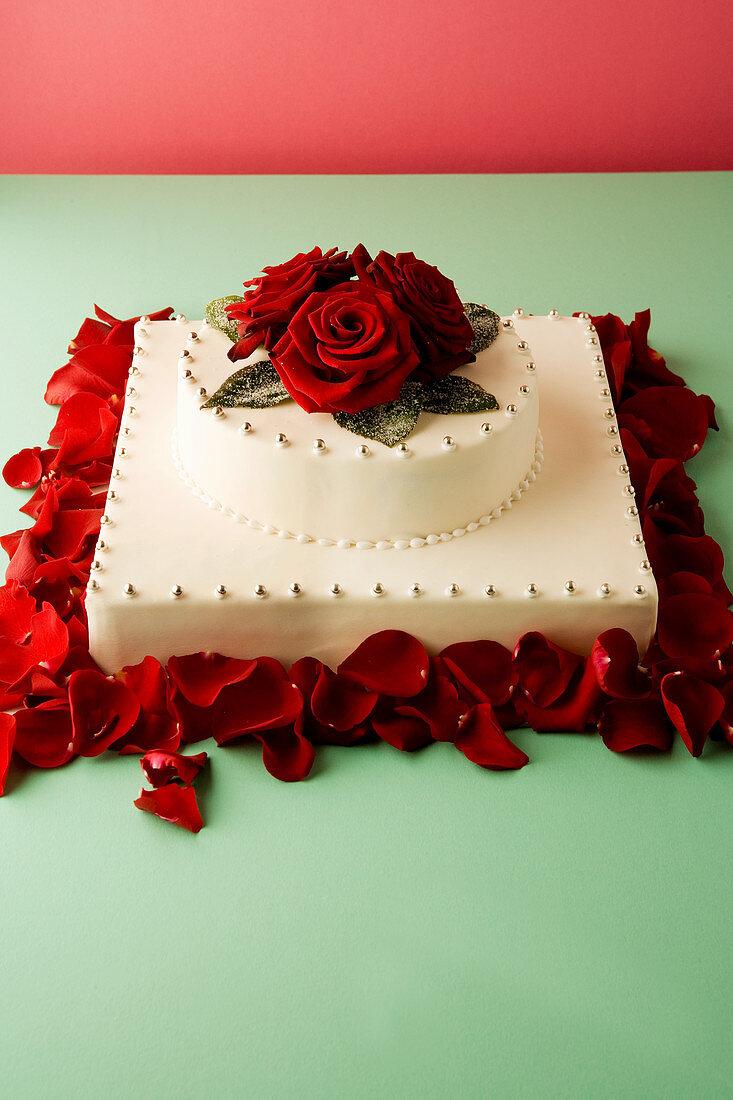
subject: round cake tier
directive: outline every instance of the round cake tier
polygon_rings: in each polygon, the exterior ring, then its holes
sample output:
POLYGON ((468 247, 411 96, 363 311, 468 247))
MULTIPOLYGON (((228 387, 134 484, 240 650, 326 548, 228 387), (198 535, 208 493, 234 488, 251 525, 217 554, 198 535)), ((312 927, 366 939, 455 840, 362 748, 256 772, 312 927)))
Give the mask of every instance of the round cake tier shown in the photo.
POLYGON ((231 512, 236 520, 283 537, 331 542, 342 546, 427 544, 472 531, 526 489, 536 470, 538 430, 538 392, 530 350, 512 327, 501 326, 499 336, 474 362, 454 373, 471 378, 496 397, 500 409, 489 412, 439 414, 423 412, 404 446, 389 447, 339 427, 330 414, 307 414, 292 400, 265 409, 201 409, 207 394, 211 396, 234 371, 266 356, 259 350, 250 359, 233 365, 227 358, 230 342, 219 330, 194 321, 198 339, 181 338, 187 354, 179 367, 177 447, 182 473, 197 493, 231 512))

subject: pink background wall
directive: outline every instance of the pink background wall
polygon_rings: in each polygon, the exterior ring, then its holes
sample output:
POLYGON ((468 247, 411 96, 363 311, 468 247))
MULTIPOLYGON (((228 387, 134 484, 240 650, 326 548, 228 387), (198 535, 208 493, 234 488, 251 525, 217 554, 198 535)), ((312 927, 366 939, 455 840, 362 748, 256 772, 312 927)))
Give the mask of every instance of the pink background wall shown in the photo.
POLYGON ((537 171, 716 169, 733 167, 733 71, 729 58, 732 29, 730 0, 522 0, 513 4, 479 0, 197 0, 135 0, 114 4, 93 0, 20 2, 2 4, 0 170, 5 172, 166 173, 537 171))

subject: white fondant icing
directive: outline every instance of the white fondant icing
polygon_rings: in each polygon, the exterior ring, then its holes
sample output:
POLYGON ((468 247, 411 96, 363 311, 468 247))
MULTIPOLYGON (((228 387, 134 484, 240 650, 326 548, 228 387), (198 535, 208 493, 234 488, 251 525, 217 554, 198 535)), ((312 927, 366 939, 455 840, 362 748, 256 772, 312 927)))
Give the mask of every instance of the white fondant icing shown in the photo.
MULTIPOLYGON (((92 655, 109 673, 151 654, 164 662, 173 654, 214 649, 240 657, 268 653, 287 663, 308 653, 335 665, 369 633, 390 627, 415 633, 433 653, 456 641, 491 637, 512 648, 521 634, 534 628, 576 652, 587 652, 598 633, 615 625, 628 629, 644 651, 655 629, 657 598, 653 574, 643 573, 644 595, 636 593, 645 552, 637 514, 627 512, 616 470, 624 460, 622 445, 607 438, 594 375, 596 368, 581 325, 570 319, 523 316, 515 321, 519 335, 531 343, 542 390, 541 426, 546 447, 542 475, 518 507, 507 510, 499 524, 482 524, 468 537, 454 537, 453 530, 424 539, 430 550, 420 554, 380 554, 383 543, 359 553, 334 554, 329 544, 274 537, 237 516, 205 508, 180 481, 170 459, 170 440, 175 424, 178 354, 184 334, 175 322, 150 322, 145 367, 139 382, 134 434, 120 437, 126 451, 124 493, 109 509, 116 521, 103 527, 104 571, 96 575, 87 604, 92 655), (385 597, 376 600, 369 591, 377 579, 384 585, 385 597), (185 598, 170 599, 172 584, 181 584, 185 598), (602 582, 611 586, 607 599, 596 596, 602 582), (537 585, 536 599, 523 595, 528 584, 537 585), (451 583, 460 586, 456 598, 444 595, 451 583), (227 599, 215 597, 217 584, 227 587, 227 599), (565 586, 571 576, 576 589, 570 601, 565 586), (291 584, 300 586, 301 597, 293 599, 291 584), (262 584, 266 597, 252 594, 262 584)), ((331 458, 302 454, 312 467, 322 468, 331 458)), ((450 463, 461 453, 460 440, 456 453, 437 456, 450 463)), ((411 462, 384 464, 389 470, 408 468, 411 462)), ((379 458, 355 459, 353 464, 366 467, 379 458)), ((495 439, 481 439, 482 446, 492 447, 495 439)), ((238 438, 245 449, 251 440, 238 438)))
MULTIPOLYGON (((306 414, 293 400, 265 409, 226 408, 222 417, 203 409, 194 389, 181 381, 178 390, 178 444, 181 462, 188 475, 207 496, 280 531, 307 532, 316 537, 367 542, 408 542, 429 532, 451 532, 488 513, 506 501, 532 468, 537 434, 539 402, 536 382, 521 399, 521 406, 514 404, 520 385, 527 383, 526 362, 531 356, 526 340, 519 353, 516 332, 502 333, 472 364, 455 373, 470 377, 498 398, 499 411, 441 415, 423 412, 409 438, 392 449, 339 427, 329 414, 306 414), (323 440, 323 450, 314 452, 313 439, 323 440), (485 422, 492 426, 488 437, 479 430, 485 422), (369 456, 356 453, 361 445, 369 447, 369 456), (445 437, 453 439, 453 447, 442 445, 445 437), (246 434, 240 430, 246 422, 252 427, 246 434)), ((267 356, 260 348, 248 360, 232 364, 225 355, 231 344, 223 333, 210 328, 198 343, 192 370, 212 396, 233 371, 267 356)))

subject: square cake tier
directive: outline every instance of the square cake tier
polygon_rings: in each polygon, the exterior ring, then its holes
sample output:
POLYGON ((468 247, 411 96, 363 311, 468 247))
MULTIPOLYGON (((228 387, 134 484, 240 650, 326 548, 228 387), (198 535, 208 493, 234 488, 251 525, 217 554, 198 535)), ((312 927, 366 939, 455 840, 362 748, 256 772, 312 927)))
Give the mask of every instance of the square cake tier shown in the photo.
POLYGON ((493 515, 432 544, 358 548, 299 541, 272 528, 257 529, 192 485, 176 461, 177 394, 180 363, 190 330, 200 330, 202 322, 171 321, 147 322, 139 336, 115 461, 115 468, 87 600, 92 656, 110 673, 149 654, 164 662, 171 656, 205 650, 241 657, 268 654, 288 664, 307 653, 335 666, 367 635, 389 627, 414 633, 432 653, 460 640, 494 639, 512 648, 523 633, 535 629, 570 649, 586 653, 597 635, 612 626, 630 630, 643 653, 656 627, 657 593, 646 555, 597 337, 586 318, 514 316, 514 332, 531 346, 540 396, 538 461, 530 479, 493 515))

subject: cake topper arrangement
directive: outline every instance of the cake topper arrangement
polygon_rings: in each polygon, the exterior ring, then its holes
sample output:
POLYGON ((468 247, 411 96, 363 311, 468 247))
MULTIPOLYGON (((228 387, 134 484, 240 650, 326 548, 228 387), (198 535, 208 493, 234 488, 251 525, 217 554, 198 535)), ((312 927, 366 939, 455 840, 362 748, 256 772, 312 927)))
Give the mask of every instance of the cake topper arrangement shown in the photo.
POLYGON ((265 408, 293 399, 307 412, 331 413, 340 427, 392 447, 411 434, 422 411, 442 414, 498 410, 498 400, 474 381, 452 372, 474 361, 476 354, 489 346, 498 335, 499 316, 486 306, 461 302, 452 281, 431 265, 409 253, 380 252, 374 260, 361 243, 350 253, 316 247, 262 273, 244 284, 244 296, 227 296, 210 302, 205 313, 208 323, 224 332, 233 343, 228 356, 234 362, 249 358, 257 348, 264 348, 269 357, 237 369, 201 407, 265 408))

